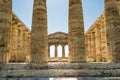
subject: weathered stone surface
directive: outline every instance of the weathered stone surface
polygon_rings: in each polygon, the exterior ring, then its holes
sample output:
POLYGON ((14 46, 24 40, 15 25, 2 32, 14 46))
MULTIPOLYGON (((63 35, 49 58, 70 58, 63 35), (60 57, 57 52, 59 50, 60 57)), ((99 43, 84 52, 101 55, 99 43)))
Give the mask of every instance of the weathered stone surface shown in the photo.
POLYGON ((3 62, 8 62, 9 56, 10 41, 10 28, 12 25, 12 0, 0 0, 0 63, 3 62))
POLYGON ((82 5, 81 0, 69 0, 69 35, 68 39, 69 51, 69 61, 72 62, 85 62, 85 45, 84 30, 84 24, 83 20, 82 5))
POLYGON ((118 63, 47 63, 49 64, 45 63, 47 64, 29 64, 31 65, 27 64, 4 64, 4 66, 0 72, 0 77, 3 78, 25 78, 42 77, 119 77, 120 75, 120 64, 118 63))
MULTIPOLYGON (((34 3, 33 17, 32 32, 32 46, 30 51, 30 49, 31 37, 30 31, 18 18, 13 12, 12 14, 12 0, 1 0, 0 3, 0 42, 0 76, 0 80, 40 80, 47 79, 51 77, 55 80, 69 80, 71 79, 65 78, 67 77, 71 77, 75 78, 71 80, 73 80, 120 80, 120 63, 79 63, 81 62, 85 62, 85 51, 84 48, 85 48, 84 41, 84 27, 83 20, 82 7, 81 0, 69 0, 69 34, 59 32, 52 34, 50 34, 48 38, 47 33, 47 15, 46 0, 35 0, 34 3), (46 58, 51 55, 49 53, 48 55, 50 45, 54 45, 56 46, 55 53, 55 57, 53 58, 46 58), (69 58, 65 58, 65 52, 64 48, 69 42, 70 52, 69 58), (60 43, 62 47, 62 57, 58 59, 57 47, 60 43), (1 63, 4 62, 14 62, 16 63, 11 64, 1 63), (27 65, 26 63, 22 64, 18 63, 15 62, 27 62, 27 65), (30 59, 30 52, 32 50, 31 57, 30 59), (76 62, 74 63, 69 63, 68 60, 71 62, 76 62), (32 58, 32 63, 29 62, 32 58), (51 61, 47 63, 44 63, 48 61, 51 61), (50 62, 55 62, 53 63, 50 62)), ((120 5, 120 0, 105 0, 105 14, 103 13, 90 28, 85 34, 86 38, 85 40, 86 44, 86 53, 87 57, 86 60, 89 62, 120 62, 120 54, 119 56, 120 50, 119 51, 120 46, 119 44, 120 40, 119 36, 120 28, 120 15, 120 9, 119 11, 120 5)))
POLYGON ((52 77, 48 77, 46 78, 0 78, 0 80, 119 80, 120 78, 120 77, 64 77, 58 78, 54 77, 50 78, 52 77))
POLYGON ((86 55, 88 63, 89 62, 109 62, 108 57, 107 45, 106 38, 106 30, 105 21, 105 17, 104 13, 100 15, 100 16, 95 22, 89 29, 86 33, 85 36, 86 34, 85 40, 86 38, 86 44, 87 46, 86 47, 86 52, 87 50, 86 55), (93 40, 92 38, 93 36, 93 40))
POLYGON ((109 61, 114 62, 120 62, 120 36, 119 38, 120 30, 120 18, 118 5, 117 0, 106 0, 104 1, 105 5, 104 3, 105 7, 105 18, 106 32, 107 45, 108 49, 108 54, 109 56, 108 55, 109 61))
POLYGON ((31 62, 34 63, 42 63, 47 62, 48 52, 48 40, 47 25, 47 11, 46 4, 46 0, 34 0, 33 16, 32 24, 31 39, 31 62))
POLYGON ((29 55, 30 57, 30 39, 31 41, 30 37, 31 37, 30 33, 31 33, 29 29, 25 26, 25 24, 21 21, 20 20, 13 12, 12 14, 12 25, 10 29, 10 34, 11 32, 10 37, 10 45, 9 52, 10 50, 9 55, 9 57, 8 62, 12 63, 16 62, 14 63, 21 62, 30 62, 28 59, 27 61, 28 57, 29 55))

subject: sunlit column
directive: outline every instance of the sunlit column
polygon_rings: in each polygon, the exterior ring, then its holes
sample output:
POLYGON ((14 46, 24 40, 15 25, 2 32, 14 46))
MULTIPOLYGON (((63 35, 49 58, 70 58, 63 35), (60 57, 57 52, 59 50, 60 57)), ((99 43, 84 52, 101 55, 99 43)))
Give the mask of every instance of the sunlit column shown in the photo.
POLYGON ((90 61, 92 61, 91 58, 91 33, 88 33, 88 56, 87 54, 88 58, 88 61, 92 62, 90 61))
POLYGON ((102 60, 101 47, 101 33, 99 28, 97 26, 95 29, 95 36, 96 40, 95 38, 96 50, 96 62, 101 62, 102 60))
POLYGON ((16 45, 17 47, 16 41, 16 37, 17 33, 16 35, 16 29, 14 28, 12 28, 16 26, 13 26, 11 29, 10 44, 11 48, 10 46, 10 51, 9 62, 15 62, 16 56, 16 45))
POLYGON ((31 59, 32 57, 31 63, 35 63, 39 64, 46 63, 48 58, 48 39, 47 24, 47 11, 46 0, 34 0, 33 15, 32 25, 31 36, 31 59))
POLYGON ((100 28, 102 29, 101 32, 101 50, 102 58, 102 62, 106 62, 107 60, 106 45, 106 41, 105 37, 106 39, 105 35, 106 37, 105 32, 105 27, 103 26, 100 28))
POLYGON ((10 45, 10 28, 12 25, 12 0, 0 0, 0 63, 1 63, 5 62, 4 63, 8 62, 9 51, 10 45))
POLYGON ((85 62, 85 42, 84 27, 83 13, 82 6, 82 0, 69 0, 69 35, 68 39, 69 51, 69 61, 72 62, 78 63, 81 62, 85 62))
POLYGON ((95 42, 95 32, 91 32, 91 56, 93 60, 93 62, 96 62, 96 55, 95 42))
POLYGON ((120 62, 120 17, 119 13, 118 2, 117 1, 119 0, 104 0, 105 15, 105 19, 106 33, 107 37, 106 35, 107 43, 107 45, 109 57, 109 61, 112 62, 120 62))
POLYGON ((18 62, 22 62, 26 60, 24 59, 23 58, 23 29, 21 28, 19 29, 18 29, 17 42, 17 50, 16 61, 18 62))
POLYGON ((86 58, 86 61, 88 61, 87 57, 88 59, 88 53, 89 55, 88 50, 88 46, 89 48, 88 43, 88 34, 86 34, 85 37, 85 44, 86 56, 85 54, 86 58))
POLYGON ((30 37, 31 37, 29 31, 26 36, 26 42, 25 40, 26 44, 26 49, 27 49, 25 54, 26 58, 26 62, 29 63, 31 61, 30 56, 30 44, 31 42, 30 37))

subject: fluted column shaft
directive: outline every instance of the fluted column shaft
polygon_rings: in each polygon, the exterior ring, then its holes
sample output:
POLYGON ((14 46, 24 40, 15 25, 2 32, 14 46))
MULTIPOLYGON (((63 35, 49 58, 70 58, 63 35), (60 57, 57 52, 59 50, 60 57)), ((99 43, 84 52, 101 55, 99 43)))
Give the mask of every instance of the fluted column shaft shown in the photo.
POLYGON ((91 60, 91 42, 92 38, 91 40, 91 34, 89 32, 88 37, 88 61, 90 61, 90 62, 94 60, 91 60))
POLYGON ((120 62, 120 18, 118 6, 117 0, 104 0, 105 14, 105 19, 106 31, 107 37, 106 35, 107 40, 107 44, 109 57, 109 61, 112 62, 120 62))
POLYGON ((102 31, 101 32, 101 50, 102 58, 102 62, 106 62, 107 61, 107 57, 106 48, 107 50, 106 43, 106 37, 105 30, 105 26, 101 27, 102 31))
POLYGON ((89 47, 88 44, 89 39, 88 38, 88 33, 85 37, 85 44, 86 56, 85 54, 86 58, 86 61, 88 61, 87 58, 88 60, 88 55, 89 55, 88 51, 89 47))
POLYGON ((69 49, 69 61, 72 62, 85 62, 85 43, 84 28, 83 15, 82 8, 82 4, 81 0, 69 0, 69 37, 68 41, 69 49))
POLYGON ((28 42, 28 34, 25 30, 24 32, 23 39, 23 47, 24 53, 23 51, 23 56, 26 62, 26 57, 29 53, 28 52, 29 45, 28 47, 29 42, 28 44, 29 40, 28 42))
POLYGON ((96 55, 95 42, 95 33, 93 32, 91 32, 91 56, 93 60, 94 63, 96 60, 96 55))
POLYGON ((30 44, 31 42, 30 37, 30 33, 25 31, 24 34, 24 48, 23 46, 24 50, 23 48, 24 52, 24 57, 26 58, 25 62, 29 63, 31 61, 30 56, 30 44))
POLYGON ((17 38, 16 29, 15 28, 11 28, 11 39, 10 43, 11 47, 10 50, 10 57, 9 62, 15 62, 16 61, 16 57, 17 47, 17 38))
POLYGON ((97 26, 95 29, 95 36, 96 40, 95 38, 96 50, 96 62, 101 62, 102 60, 101 47, 101 33, 99 28, 97 26))
POLYGON ((11 26, 12 18, 12 0, 0 0, 0 63, 3 62, 8 62, 8 56, 6 55, 9 55, 9 50, 10 44, 9 46, 10 42, 10 28, 12 25, 11 26))
POLYGON ((47 13, 46 0, 34 0, 33 16, 32 24, 31 39, 31 55, 32 61, 30 62, 35 63, 43 63, 47 62, 48 54, 48 39, 47 24, 47 13))
POLYGON ((26 60, 24 59, 23 58, 24 54, 23 53, 23 29, 21 28, 22 29, 18 29, 17 42, 17 53, 16 58, 17 60, 15 61, 20 62, 24 62, 26 60))

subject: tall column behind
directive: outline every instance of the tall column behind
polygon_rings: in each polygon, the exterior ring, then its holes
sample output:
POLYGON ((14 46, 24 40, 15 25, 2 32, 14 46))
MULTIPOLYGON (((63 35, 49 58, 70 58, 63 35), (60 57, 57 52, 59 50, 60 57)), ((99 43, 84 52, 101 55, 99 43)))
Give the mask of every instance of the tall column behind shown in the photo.
POLYGON ((82 8, 82 4, 81 0, 69 0, 69 37, 68 41, 69 47, 69 61, 72 62, 85 62, 85 43, 84 28, 83 15, 82 8))
POLYGON ((12 0, 0 0, 0 63, 3 62, 7 62, 7 55, 9 54, 9 50, 10 44, 9 46, 10 42, 10 30, 12 19, 12 0))
POLYGON ((48 52, 48 39, 47 24, 47 13, 46 0, 34 0, 33 16, 32 24, 31 39, 31 56, 32 60, 31 63, 43 63, 47 62, 48 52))
POLYGON ((106 0, 104 1, 105 11, 105 21, 106 25, 105 23, 106 27, 106 33, 107 37, 106 35, 107 40, 107 44, 109 57, 109 61, 112 62, 120 62, 120 35, 119 37, 120 33, 120 18, 118 6, 117 0, 106 0))

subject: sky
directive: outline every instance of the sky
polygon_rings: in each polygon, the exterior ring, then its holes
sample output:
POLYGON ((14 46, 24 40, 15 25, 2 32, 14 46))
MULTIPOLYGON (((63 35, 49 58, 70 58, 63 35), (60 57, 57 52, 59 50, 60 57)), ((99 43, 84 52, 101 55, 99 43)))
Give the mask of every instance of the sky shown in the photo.
MULTIPOLYGON (((68 30, 68 1, 70 0, 47 0, 47 10, 48 14, 47 12, 48 18, 48 32, 49 34, 60 31, 61 32, 66 32, 67 34, 68 30)), ((103 1, 105 0, 82 0, 83 12, 84 19, 84 23, 85 31, 89 30, 88 29, 95 21, 102 13, 104 9, 104 6, 103 1)), ((33 4, 33 0, 13 0, 13 11, 28 28, 31 29, 32 21, 33 4)))

